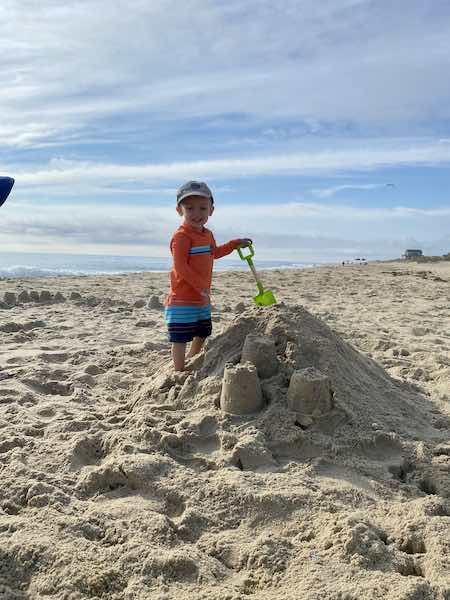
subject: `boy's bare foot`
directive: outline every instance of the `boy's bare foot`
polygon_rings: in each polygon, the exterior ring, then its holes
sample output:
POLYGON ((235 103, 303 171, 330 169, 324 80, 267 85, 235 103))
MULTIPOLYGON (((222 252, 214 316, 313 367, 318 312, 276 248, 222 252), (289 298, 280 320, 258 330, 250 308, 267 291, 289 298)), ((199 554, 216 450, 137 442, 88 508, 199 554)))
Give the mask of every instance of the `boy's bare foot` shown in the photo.
POLYGON ((185 366, 185 370, 191 372, 200 369, 203 365, 205 355, 203 352, 192 357, 187 357, 187 361, 185 366))

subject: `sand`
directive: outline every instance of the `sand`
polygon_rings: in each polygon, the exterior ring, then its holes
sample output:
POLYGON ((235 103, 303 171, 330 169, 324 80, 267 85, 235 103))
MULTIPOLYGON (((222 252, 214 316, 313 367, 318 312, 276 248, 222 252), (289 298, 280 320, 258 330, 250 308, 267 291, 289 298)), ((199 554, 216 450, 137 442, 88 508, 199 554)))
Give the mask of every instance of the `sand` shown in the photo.
POLYGON ((191 599, 422 600, 450 599, 450 264, 380 263, 367 265, 264 272, 264 281, 276 294, 279 304, 268 308, 252 307, 253 284, 248 272, 215 274, 214 284, 214 335, 186 373, 172 373, 161 304, 166 291, 167 274, 0 280, 0 599, 135 600, 191 599))

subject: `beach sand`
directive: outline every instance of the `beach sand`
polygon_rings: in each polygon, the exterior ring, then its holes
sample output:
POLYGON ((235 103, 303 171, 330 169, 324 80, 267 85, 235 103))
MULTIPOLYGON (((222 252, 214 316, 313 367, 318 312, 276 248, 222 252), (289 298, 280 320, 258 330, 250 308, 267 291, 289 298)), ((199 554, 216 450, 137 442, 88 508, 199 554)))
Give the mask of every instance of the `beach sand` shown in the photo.
MULTIPOLYGON (((163 273, 35 279, 0 279, 0 357, 0 599, 135 600, 203 599, 322 600, 449 600, 450 594, 450 263, 417 264, 401 262, 263 272, 263 280, 280 304, 258 309, 251 304, 256 289, 248 272, 216 273, 213 288, 213 336, 185 373, 172 373, 162 307, 169 277, 163 273), (256 414, 230 414, 220 409, 224 370, 228 376, 252 376, 263 406, 256 414), (254 365, 241 361, 243 346, 254 342, 254 365), (299 373, 306 388, 296 387, 299 373), (307 392, 308 377, 316 382, 307 392)), ((238 407, 250 400, 248 385, 227 388, 238 407)))

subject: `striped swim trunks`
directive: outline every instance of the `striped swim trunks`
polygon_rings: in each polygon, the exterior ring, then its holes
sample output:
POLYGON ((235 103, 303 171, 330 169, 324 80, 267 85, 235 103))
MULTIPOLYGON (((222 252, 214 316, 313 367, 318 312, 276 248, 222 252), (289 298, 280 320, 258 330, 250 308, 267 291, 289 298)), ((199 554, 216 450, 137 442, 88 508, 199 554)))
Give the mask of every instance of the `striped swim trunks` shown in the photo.
POLYGON ((203 306, 188 306, 178 305, 176 306, 169 306, 165 308, 165 320, 168 327, 169 341, 177 343, 186 343, 192 341, 194 337, 206 338, 211 335, 212 330, 211 317, 211 305, 203 306))

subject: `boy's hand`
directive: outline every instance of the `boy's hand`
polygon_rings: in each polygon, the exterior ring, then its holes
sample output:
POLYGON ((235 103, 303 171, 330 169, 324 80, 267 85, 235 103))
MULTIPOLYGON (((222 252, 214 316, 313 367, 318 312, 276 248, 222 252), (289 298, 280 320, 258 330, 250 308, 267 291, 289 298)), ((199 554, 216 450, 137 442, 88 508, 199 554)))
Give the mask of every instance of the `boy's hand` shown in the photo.
POLYGON ((239 239, 237 247, 240 248, 244 248, 248 247, 252 244, 252 240, 249 238, 241 238, 243 239, 239 239))

